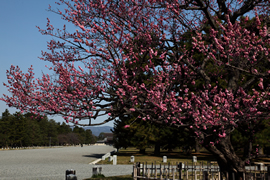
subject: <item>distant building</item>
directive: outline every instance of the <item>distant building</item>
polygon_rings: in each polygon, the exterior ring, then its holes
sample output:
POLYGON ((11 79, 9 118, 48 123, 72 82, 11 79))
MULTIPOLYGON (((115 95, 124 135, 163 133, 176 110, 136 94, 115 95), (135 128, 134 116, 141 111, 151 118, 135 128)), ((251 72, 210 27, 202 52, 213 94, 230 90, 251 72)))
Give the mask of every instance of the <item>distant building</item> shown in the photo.
POLYGON ((104 137, 104 139, 103 140, 99 140, 94 144, 97 145, 113 145, 113 133, 103 133, 104 137))
POLYGON ((94 144, 97 145, 105 145, 105 144, 104 140, 99 140, 94 144))
POLYGON ((108 145, 113 145, 113 133, 104 133, 104 143, 108 145))

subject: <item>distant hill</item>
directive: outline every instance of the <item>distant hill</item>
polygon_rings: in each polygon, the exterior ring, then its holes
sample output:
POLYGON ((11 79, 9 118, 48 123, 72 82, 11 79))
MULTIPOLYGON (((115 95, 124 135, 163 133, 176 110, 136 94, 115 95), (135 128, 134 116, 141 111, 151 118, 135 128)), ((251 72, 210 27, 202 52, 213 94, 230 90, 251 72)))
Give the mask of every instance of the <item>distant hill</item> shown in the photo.
POLYGON ((91 127, 84 127, 84 129, 90 129, 95 136, 97 136, 102 132, 107 133, 112 131, 110 130, 114 128, 113 127, 107 126, 93 126, 91 127))

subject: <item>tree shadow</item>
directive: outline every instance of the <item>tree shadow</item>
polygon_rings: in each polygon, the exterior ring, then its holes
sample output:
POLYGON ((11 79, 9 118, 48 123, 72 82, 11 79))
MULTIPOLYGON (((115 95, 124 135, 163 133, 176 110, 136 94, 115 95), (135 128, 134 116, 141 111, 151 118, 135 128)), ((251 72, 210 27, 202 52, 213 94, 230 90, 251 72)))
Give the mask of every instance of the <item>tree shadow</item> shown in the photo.
POLYGON ((86 155, 82 155, 82 157, 96 158, 100 158, 105 154, 103 153, 101 154, 94 154, 86 155))

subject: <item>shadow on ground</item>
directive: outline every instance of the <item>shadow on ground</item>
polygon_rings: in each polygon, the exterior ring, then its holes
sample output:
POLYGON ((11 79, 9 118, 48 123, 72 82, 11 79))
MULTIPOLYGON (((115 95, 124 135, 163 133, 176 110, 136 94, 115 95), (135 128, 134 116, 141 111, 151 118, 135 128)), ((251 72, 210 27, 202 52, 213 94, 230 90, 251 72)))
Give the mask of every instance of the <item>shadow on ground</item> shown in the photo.
POLYGON ((96 158, 101 158, 104 154, 105 153, 101 154, 94 154, 86 155, 82 155, 82 157, 96 158))

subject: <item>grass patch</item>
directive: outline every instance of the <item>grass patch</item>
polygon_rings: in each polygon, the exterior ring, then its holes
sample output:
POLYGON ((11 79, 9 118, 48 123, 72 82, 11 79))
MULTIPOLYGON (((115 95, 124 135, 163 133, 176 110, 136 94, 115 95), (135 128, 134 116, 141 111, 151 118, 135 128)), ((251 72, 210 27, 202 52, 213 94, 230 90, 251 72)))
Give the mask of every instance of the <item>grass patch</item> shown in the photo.
POLYGON ((106 177, 102 174, 95 174, 94 176, 93 174, 91 178, 102 178, 106 177))
POLYGON ((121 176, 115 176, 109 177, 95 178, 90 178, 84 180, 132 180, 133 179, 131 175, 125 175, 121 176))
MULTIPOLYGON (((192 156, 197 156, 197 162, 200 163, 200 162, 207 163, 207 161, 216 161, 215 157, 207 151, 203 150, 199 153, 192 152, 189 156, 180 149, 177 149, 172 152, 164 151, 166 150, 161 150, 160 155, 154 155, 154 148, 147 148, 145 154, 140 154, 138 149, 134 148, 128 148, 126 149, 122 149, 117 153, 114 154, 117 155, 117 164, 133 164, 130 160, 130 156, 134 156, 135 158, 135 162, 140 162, 150 164, 156 162, 156 164, 165 164, 161 161, 163 160, 163 156, 167 156, 167 163, 174 164, 181 162, 186 162, 190 164, 192 163, 192 156)), ((101 161, 97 164, 112 164, 112 161, 108 163, 108 159, 101 161)))
MULTIPOLYGON (((154 149, 152 148, 147 148, 145 152, 145 154, 140 154, 138 149, 132 147, 125 149, 120 149, 118 153, 114 153, 114 155, 117 155, 117 164, 135 164, 131 162, 130 161, 130 156, 134 156, 135 158, 135 162, 138 162, 150 164, 154 163, 159 164, 167 164, 169 163, 173 165, 180 162, 184 163, 188 163, 190 166, 192 163, 192 156, 196 156, 197 158, 197 164, 201 163, 205 164, 209 161, 216 161, 216 160, 215 156, 207 151, 207 150, 203 149, 198 153, 193 152, 189 155, 185 153, 182 149, 176 149, 172 152, 168 152, 167 150, 161 150, 160 155, 154 155, 154 149), (167 156, 167 163, 163 163, 162 160, 163 160, 163 156, 167 156)), ((268 157, 264 157, 266 158, 257 158, 252 160, 252 162, 270 162, 270 158, 268 157)), ((112 162, 113 161, 109 162, 107 157, 107 159, 99 162, 98 164, 112 164, 112 162)), ((239 157, 241 157, 243 153, 242 152, 238 152, 239 157)))

